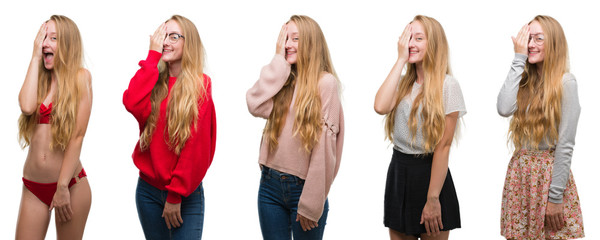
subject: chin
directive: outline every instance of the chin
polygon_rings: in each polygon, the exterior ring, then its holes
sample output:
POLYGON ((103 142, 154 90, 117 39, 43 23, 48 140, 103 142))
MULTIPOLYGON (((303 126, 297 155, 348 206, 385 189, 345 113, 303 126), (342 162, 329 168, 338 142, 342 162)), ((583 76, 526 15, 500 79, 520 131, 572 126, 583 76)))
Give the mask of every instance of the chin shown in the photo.
POLYGON ((298 61, 294 58, 290 59, 286 59, 286 61, 290 64, 296 64, 297 62, 298 61))
POLYGON ((415 63, 421 62, 423 59, 422 57, 416 56, 411 56, 410 58, 409 56, 408 63, 414 64, 415 63))
POLYGON ((45 69, 49 70, 53 70, 53 64, 51 65, 44 64, 45 69))

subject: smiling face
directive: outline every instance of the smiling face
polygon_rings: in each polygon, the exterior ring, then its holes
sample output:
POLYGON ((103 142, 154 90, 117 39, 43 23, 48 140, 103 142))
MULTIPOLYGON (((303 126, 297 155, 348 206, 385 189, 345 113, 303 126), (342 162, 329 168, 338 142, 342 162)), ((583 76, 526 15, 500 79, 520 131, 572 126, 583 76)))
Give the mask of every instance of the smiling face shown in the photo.
POLYGON ((417 63, 422 62, 426 53, 427 47, 427 39, 424 28, 421 22, 417 21, 413 21, 411 24, 412 30, 412 34, 411 38, 409 42, 409 56, 408 63, 417 63))
POLYGON ((544 59, 545 55, 544 50, 544 33, 542 28, 538 21, 534 21, 529 25, 530 29, 530 35, 528 45, 528 60, 530 64, 542 63, 544 59))
POLYGON ((42 44, 43 60, 44 66, 46 69, 51 70, 54 68, 54 62, 55 54, 57 51, 57 40, 56 25, 54 21, 50 19, 47 24, 46 36, 42 44))
MULTIPOLYGON (((171 63, 181 61, 183 53, 183 48, 185 40, 184 38, 180 38, 174 43, 172 43, 171 37, 166 37, 163 43, 163 51, 162 60, 167 63, 171 63)), ((184 35, 178 23, 173 20, 169 20, 166 24, 166 32, 167 36, 173 33, 184 35)))
POLYGON ((290 21, 287 25, 287 38, 285 46, 286 52, 286 56, 285 54, 286 61, 290 64, 296 64, 297 62, 298 47, 299 37, 299 33, 298 29, 296 25, 293 21, 290 21))

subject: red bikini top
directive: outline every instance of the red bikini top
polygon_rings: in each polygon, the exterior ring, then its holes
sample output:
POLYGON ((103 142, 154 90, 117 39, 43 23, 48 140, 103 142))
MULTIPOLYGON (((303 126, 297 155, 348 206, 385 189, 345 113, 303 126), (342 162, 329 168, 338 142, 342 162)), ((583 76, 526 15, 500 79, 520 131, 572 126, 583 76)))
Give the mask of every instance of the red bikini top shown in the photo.
POLYGON ((46 107, 43 102, 40 105, 40 112, 38 124, 49 124, 51 116, 50 116, 52 109, 52 103, 51 103, 46 107))

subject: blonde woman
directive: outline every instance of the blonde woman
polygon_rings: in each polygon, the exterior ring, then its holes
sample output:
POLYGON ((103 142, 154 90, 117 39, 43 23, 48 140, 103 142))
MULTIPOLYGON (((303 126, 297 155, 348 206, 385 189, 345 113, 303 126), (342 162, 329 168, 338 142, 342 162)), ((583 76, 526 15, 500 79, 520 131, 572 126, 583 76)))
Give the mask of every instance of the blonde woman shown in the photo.
POLYGON ((511 68, 499 94, 497 104, 498 113, 506 118, 512 116, 509 129, 510 139, 516 149, 509 163, 503 192, 501 226, 501 234, 508 239, 568 239, 584 237, 583 226, 580 204, 574 180, 570 170, 570 166, 580 109, 575 77, 569 71, 567 41, 561 26, 553 17, 538 15, 520 30, 517 37, 513 37, 515 55, 511 68))
POLYGON ((344 133, 344 117, 338 93, 340 85, 335 73, 324 36, 318 24, 312 19, 306 16, 295 15, 281 28, 276 47, 276 53, 271 62, 262 69, 259 79, 246 95, 248 108, 252 115, 267 119, 260 148, 259 163, 262 169, 262 175, 258 199, 258 208, 262 234, 264 239, 291 239, 292 235, 294 239, 322 239, 328 211, 327 194, 340 166, 344 133))
POLYGON ((202 181, 213 159, 216 139, 216 124, 215 111, 211 93, 211 79, 203 73, 204 59, 204 52, 201 40, 195 25, 188 19, 177 14, 159 26, 150 39, 150 48, 147 58, 139 63, 140 68, 132 79, 123 96, 123 102, 127 110, 135 117, 139 124, 140 136, 132 157, 135 165, 140 169, 136 195, 136 203, 139 217, 146 239, 201 239, 204 213, 204 198, 202 181))
POLYGON ((15 239, 44 239, 48 228, 52 209, 54 209, 58 239, 82 239, 91 203, 91 190, 80 160, 83 139, 86 131, 91 111, 92 101, 91 76, 88 70, 83 67, 83 53, 81 36, 75 23, 65 16, 53 15, 41 27, 35 39, 33 53, 25 79, 19 95, 19 102, 22 113, 19 119, 19 138, 23 147, 29 147, 28 153, 23 172, 23 188, 15 239))
POLYGON ((458 119, 467 113, 459 84, 450 74, 448 45, 444 31, 439 22, 429 17, 418 15, 407 25, 398 42, 398 59, 377 93, 374 106, 376 112, 386 116, 385 128, 387 137, 395 146, 388 172, 385 195, 384 225, 389 228, 390 239, 448 239, 449 230, 461 227, 458 201, 448 166, 449 153, 458 119), (405 76, 400 75, 405 65, 407 69, 405 76))

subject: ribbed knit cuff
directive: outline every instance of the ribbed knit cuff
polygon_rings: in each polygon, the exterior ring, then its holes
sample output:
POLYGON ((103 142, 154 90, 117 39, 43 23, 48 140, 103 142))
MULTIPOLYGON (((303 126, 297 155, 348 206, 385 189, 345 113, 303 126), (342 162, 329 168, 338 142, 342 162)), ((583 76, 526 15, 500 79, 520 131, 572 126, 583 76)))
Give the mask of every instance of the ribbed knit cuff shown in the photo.
POLYGON ((177 193, 170 191, 168 191, 167 200, 167 202, 174 204, 181 203, 182 199, 181 200, 181 195, 177 194, 177 193))

